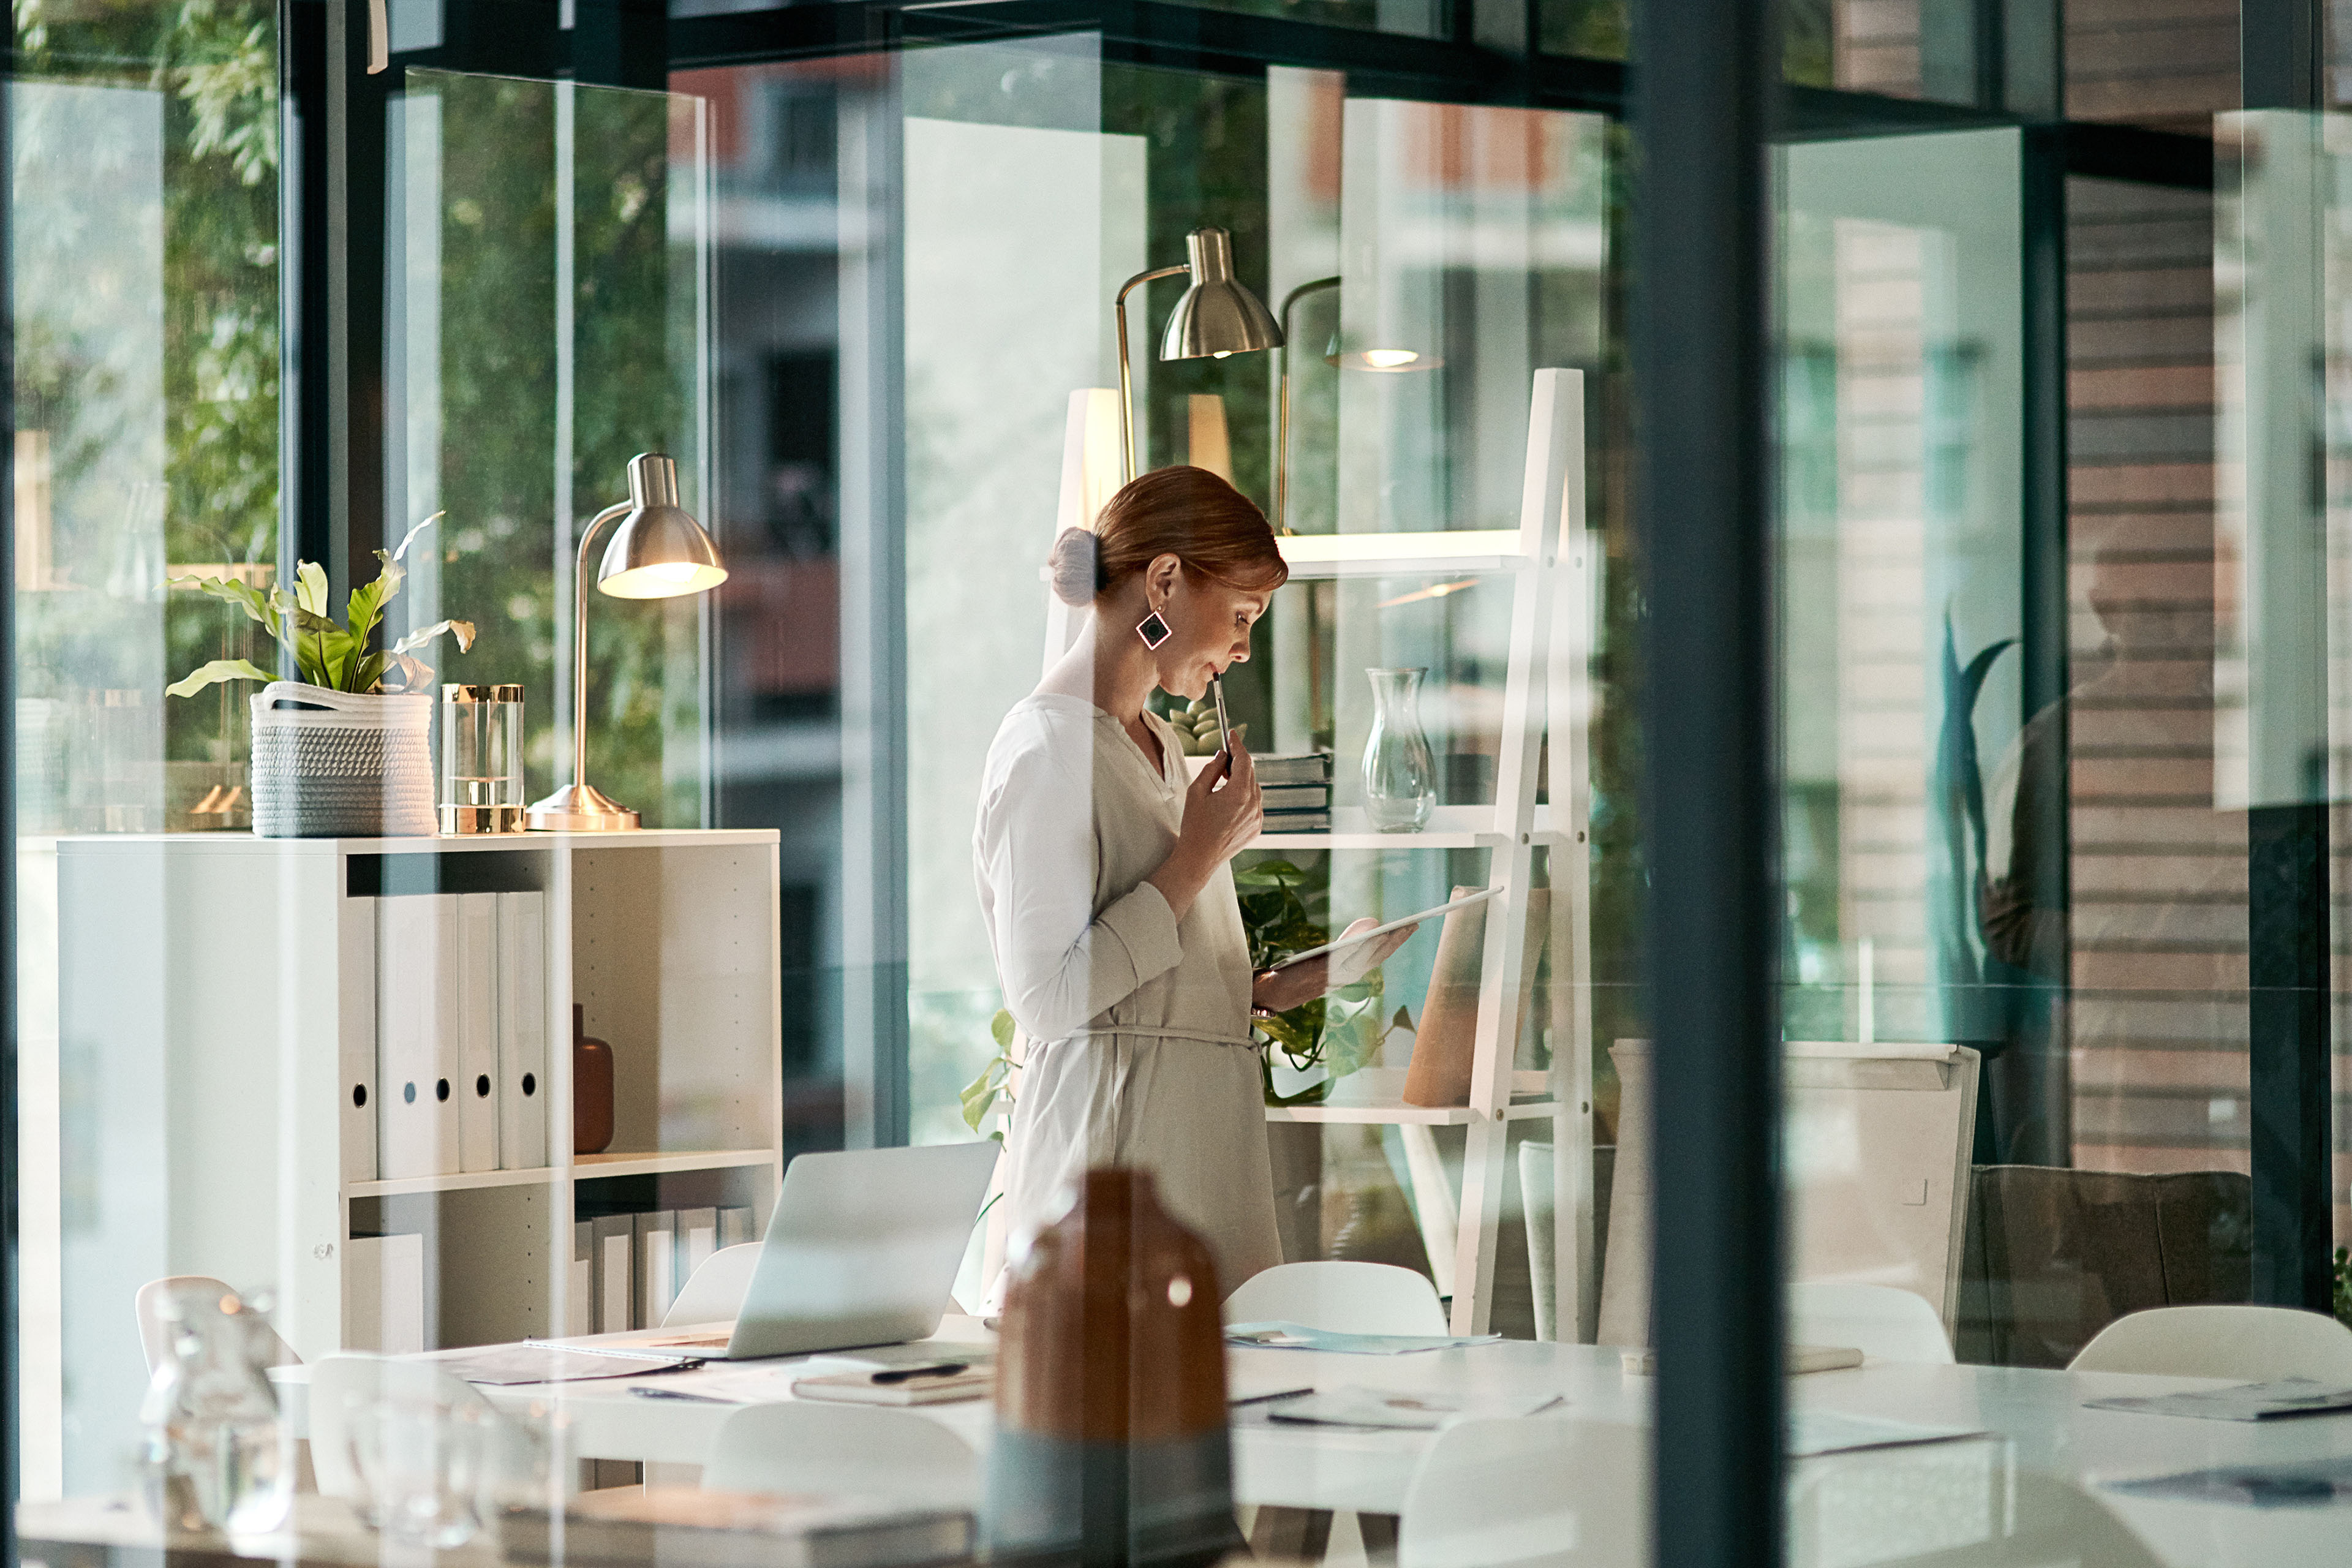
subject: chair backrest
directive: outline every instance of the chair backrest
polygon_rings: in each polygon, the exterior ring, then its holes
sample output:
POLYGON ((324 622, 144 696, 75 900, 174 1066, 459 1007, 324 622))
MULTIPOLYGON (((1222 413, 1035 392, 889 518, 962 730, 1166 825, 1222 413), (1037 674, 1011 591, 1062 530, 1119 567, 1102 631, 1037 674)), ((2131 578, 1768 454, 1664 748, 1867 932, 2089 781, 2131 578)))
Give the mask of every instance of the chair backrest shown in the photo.
POLYGON ((1289 1321, 1329 1331, 1376 1334, 1443 1335, 1448 1332, 1447 1321, 1432 1282, 1419 1272, 1391 1265, 1359 1261, 1320 1260, 1280 1265, 1254 1275, 1226 1299, 1223 1314, 1226 1322, 1289 1321))
POLYGON ((2242 1173, 2213 1171, 2155 1175, 2022 1165, 1979 1166, 1973 1174, 1963 1308, 1954 1338, 1964 1360, 1999 1364, 2063 1368, 2104 1326, 2127 1314, 2160 1307, 2245 1302, 2251 1294, 2251 1183, 2242 1173))
POLYGON ((365 1494, 352 1449, 352 1422, 373 1403, 387 1396, 425 1399, 478 1409, 493 1430, 499 1419, 479 1392, 427 1361, 345 1352, 326 1357, 310 1366, 307 1394, 309 1440, 318 1490, 324 1495, 358 1499, 365 1494))
POLYGON ((1950 1365, 1955 1359, 1949 1340, 1934 1308, 1916 1293, 1897 1288, 1842 1281, 1801 1281, 1790 1283, 1788 1292, 1788 1338, 1791 1343, 1811 1346, 1852 1347, 1874 1360, 1950 1365))
POLYGON ((2069 1371, 2142 1373, 2258 1382, 2301 1376, 2337 1384, 2352 1384, 2352 1330, 2326 1315, 2285 1308, 2238 1305, 2205 1305, 2155 1309, 2130 1314, 2105 1326, 2071 1362, 2069 1371))
POLYGON ((1438 1434, 1405 1493, 1398 1537, 1398 1568, 1645 1568, 1650 1560, 1649 1446, 1641 1433, 1626 1428, 1538 1416, 1462 1421, 1438 1434))
POLYGON ((771 1493, 834 1492, 877 1496, 906 1505, 976 1508, 981 1495, 979 1463, 971 1447, 946 1426, 911 1410, 810 1401, 787 1401, 743 1406, 728 1416, 719 1427, 703 1467, 702 1484, 709 1489, 771 1493))
POLYGON ((717 1250, 695 1269, 663 1317, 662 1327, 730 1321, 738 1317, 761 1250, 761 1243, 744 1243, 717 1250))
MULTIPOLYGON (((1794 1278, 1894 1284, 1915 1289, 1951 1325, 1959 1312, 1980 1056, 1974 1050, 1948 1044, 1788 1041, 1783 1048, 1790 1271, 1794 1278)), ((1620 1039, 1611 1049, 1621 1087, 1615 1193, 1606 1235, 1596 1338, 1602 1344, 1637 1345, 1648 1342, 1651 1306, 1648 1170, 1653 1104, 1649 1042, 1620 1039)))
MULTIPOLYGON (((236 1293, 219 1279, 203 1276, 169 1276, 152 1280, 140 1287, 135 1295, 134 1309, 140 1338, 150 1376, 169 1352, 169 1329, 162 1314, 163 1304, 173 1289, 184 1286, 202 1286, 218 1290, 223 1296, 236 1293)), ((266 1365, 301 1365, 301 1358, 271 1329, 268 1339, 275 1350, 266 1365)))

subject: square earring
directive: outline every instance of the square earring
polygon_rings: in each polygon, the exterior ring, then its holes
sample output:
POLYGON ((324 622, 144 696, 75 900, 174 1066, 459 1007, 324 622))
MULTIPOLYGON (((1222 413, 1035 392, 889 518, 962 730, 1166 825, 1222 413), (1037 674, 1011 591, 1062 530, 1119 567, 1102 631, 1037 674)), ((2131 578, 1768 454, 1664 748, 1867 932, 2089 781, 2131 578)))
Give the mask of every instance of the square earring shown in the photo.
POLYGON ((1147 648, 1156 649, 1172 636, 1172 630, 1156 610, 1149 614, 1136 627, 1137 634, 1147 648))

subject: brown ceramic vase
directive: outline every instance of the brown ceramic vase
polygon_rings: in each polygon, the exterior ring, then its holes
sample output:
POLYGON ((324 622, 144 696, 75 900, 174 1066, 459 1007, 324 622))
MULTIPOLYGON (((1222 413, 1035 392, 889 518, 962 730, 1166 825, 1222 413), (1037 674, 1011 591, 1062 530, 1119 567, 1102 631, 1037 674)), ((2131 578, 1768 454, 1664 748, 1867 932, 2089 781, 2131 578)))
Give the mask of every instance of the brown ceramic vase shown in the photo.
POLYGON ((615 1129, 615 1083, 614 1050, 605 1041, 584 1035, 584 1007, 575 1003, 572 1066, 573 1142, 575 1154, 601 1153, 612 1143, 615 1129))
POLYGON ((1242 1546, 1234 1518, 1220 1293, 1208 1247, 1160 1207, 1148 1173, 1107 1167, 1087 1172, 1071 1205, 1010 1268, 999 1349, 995 1436, 992 1445, 984 1530, 992 1552, 1064 1558, 1089 1564, 1204 1565, 1242 1546))

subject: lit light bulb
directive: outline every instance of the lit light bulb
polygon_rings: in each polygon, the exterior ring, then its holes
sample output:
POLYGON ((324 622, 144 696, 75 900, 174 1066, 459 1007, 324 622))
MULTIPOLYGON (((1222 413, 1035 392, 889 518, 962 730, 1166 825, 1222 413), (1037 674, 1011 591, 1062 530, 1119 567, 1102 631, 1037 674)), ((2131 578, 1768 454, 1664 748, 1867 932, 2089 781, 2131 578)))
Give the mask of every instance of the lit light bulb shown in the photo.
POLYGON ((698 563, 688 562, 652 564, 645 569, 652 574, 667 582, 684 583, 693 581, 702 569, 698 563))
POLYGON ((1231 356, 1231 351, 1219 351, 1212 353, 1210 357, 1219 360, 1231 356))
POLYGON ((1362 360, 1368 367, 1378 370, 1391 370, 1412 364, 1421 357, 1416 351, 1399 349, 1369 349, 1362 352, 1362 360))

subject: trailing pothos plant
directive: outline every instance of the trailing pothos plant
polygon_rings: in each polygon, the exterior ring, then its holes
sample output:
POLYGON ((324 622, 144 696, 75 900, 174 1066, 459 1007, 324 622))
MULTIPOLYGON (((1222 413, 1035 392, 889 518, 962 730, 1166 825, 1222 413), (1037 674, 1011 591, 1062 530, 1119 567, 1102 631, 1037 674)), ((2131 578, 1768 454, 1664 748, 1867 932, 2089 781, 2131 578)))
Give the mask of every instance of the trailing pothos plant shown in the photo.
MULTIPOLYGON (((293 591, 274 585, 266 592, 233 577, 173 577, 239 608, 289 652, 303 680, 322 689, 352 693, 414 693, 430 689, 434 668, 415 655, 445 634, 454 635, 461 651, 470 647, 477 633, 471 622, 446 619, 411 633, 385 650, 369 647, 386 607, 405 581, 403 559, 409 546, 445 514, 437 511, 415 526, 393 552, 376 551, 382 567, 376 580, 348 594, 341 625, 329 616, 327 571, 316 562, 299 563, 293 591)), ((276 673, 241 658, 213 660, 166 689, 169 695, 189 697, 216 683, 237 679, 277 680, 276 673)))
MULTIPOLYGON (((1292 1095, 1281 1095, 1274 1087, 1271 1052, 1261 1058, 1265 1103, 1279 1106, 1320 1103, 1339 1082, 1375 1058, 1391 1033, 1413 1027, 1408 1011, 1401 1005, 1391 1016, 1382 1016, 1382 973, 1376 968, 1359 980, 1254 1026, 1297 1071, 1323 1068, 1327 1076, 1292 1095)), ((1249 940, 1252 973, 1330 941, 1328 922, 1309 902, 1322 903, 1328 895, 1294 863, 1278 858, 1234 870, 1239 905, 1249 940)))
MULTIPOLYGON (((991 1034, 997 1051, 975 1079, 960 1092, 962 1119, 977 1133, 1001 1095, 1008 1106, 1013 1102, 1009 1081, 1014 1064, 1011 1053, 1016 1026, 1010 1010, 999 1009, 991 1020, 991 1034)), ((988 1136, 1001 1142, 1003 1137, 1002 1130, 991 1131, 988 1136)))

